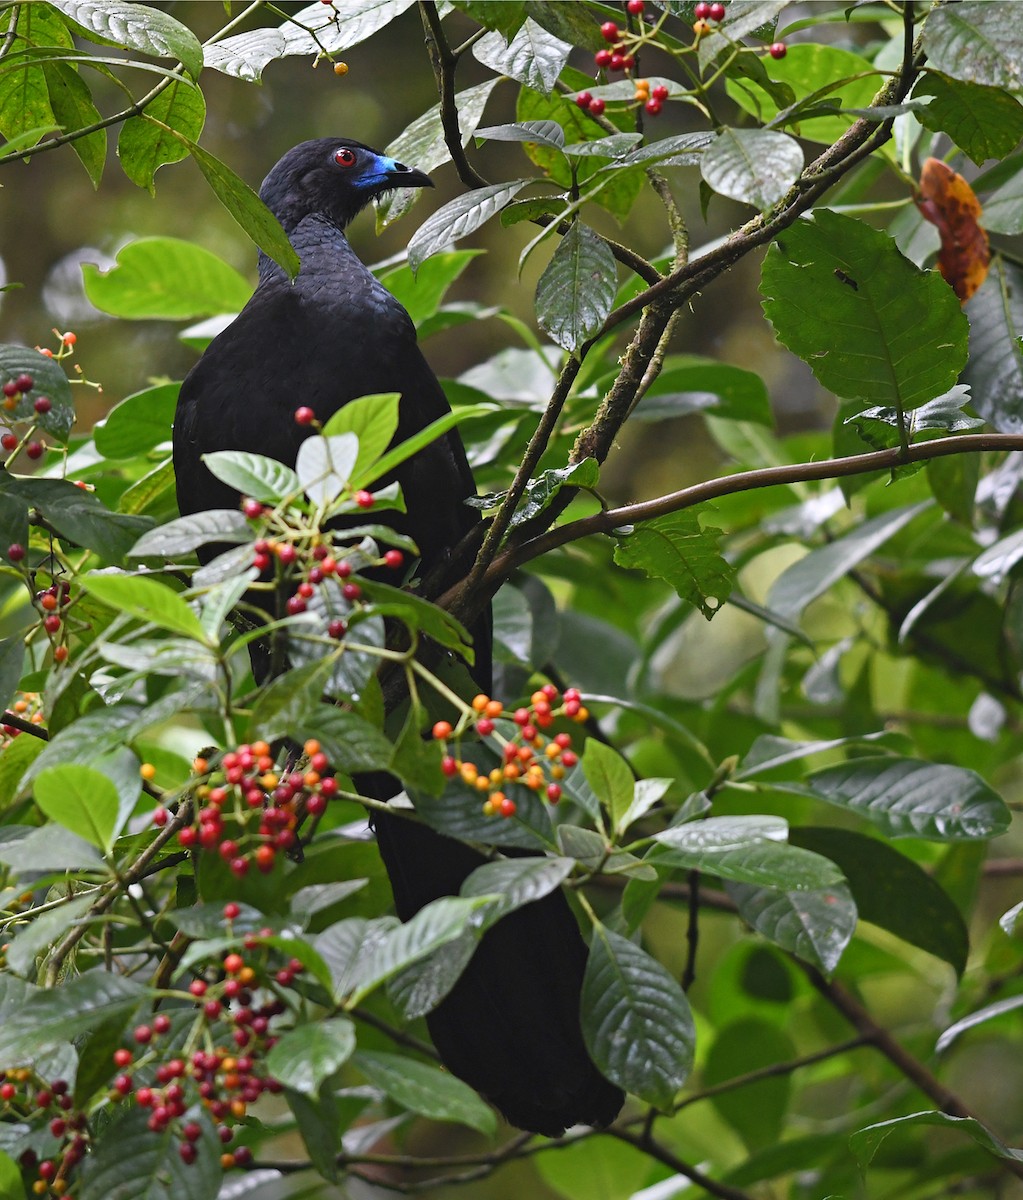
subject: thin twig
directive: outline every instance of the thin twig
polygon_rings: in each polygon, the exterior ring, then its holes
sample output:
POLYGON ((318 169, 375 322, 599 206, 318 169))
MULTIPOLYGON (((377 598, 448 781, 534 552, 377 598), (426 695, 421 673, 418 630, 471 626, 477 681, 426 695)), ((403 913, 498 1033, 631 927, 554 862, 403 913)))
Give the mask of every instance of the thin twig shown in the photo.
POLYGON ((603 1132, 605 1136, 611 1137, 633 1146, 704 1189, 709 1195, 717 1197, 721 1200, 752 1200, 750 1193, 723 1183, 711 1179, 697 1168, 683 1161, 654 1139, 619 1127, 613 1127, 603 1132))

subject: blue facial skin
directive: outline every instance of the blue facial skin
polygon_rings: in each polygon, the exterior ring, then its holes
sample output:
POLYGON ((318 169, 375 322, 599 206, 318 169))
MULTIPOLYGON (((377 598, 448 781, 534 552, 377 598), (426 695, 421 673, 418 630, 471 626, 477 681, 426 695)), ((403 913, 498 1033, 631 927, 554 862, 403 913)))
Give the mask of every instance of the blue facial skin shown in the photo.
POLYGON ((415 176, 419 181, 418 186, 425 186, 428 182, 422 174, 390 157, 382 155, 373 155, 371 160, 365 165, 357 178, 353 182, 356 187, 363 190, 378 189, 382 187, 401 187, 405 177, 415 176))

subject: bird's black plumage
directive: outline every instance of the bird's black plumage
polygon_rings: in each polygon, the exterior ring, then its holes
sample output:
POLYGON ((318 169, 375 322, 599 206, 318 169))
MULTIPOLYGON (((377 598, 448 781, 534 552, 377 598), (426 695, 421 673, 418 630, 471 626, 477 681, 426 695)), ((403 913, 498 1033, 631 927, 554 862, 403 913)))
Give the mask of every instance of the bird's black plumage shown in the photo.
MULTIPOLYGON (((174 427, 174 461, 181 514, 237 506, 240 497, 208 472, 200 457, 214 450, 246 450, 293 464, 305 431, 292 419, 296 407, 308 405, 322 422, 347 402, 365 394, 393 391, 401 393, 397 439, 403 441, 449 410, 443 391, 417 346, 414 326, 402 306, 380 285, 349 247, 343 228, 373 198, 393 188, 430 186, 430 179, 355 141, 330 137, 304 143, 289 151, 268 174, 260 194, 284 227, 303 264, 294 283, 267 256, 261 256, 258 289, 241 313, 212 343, 182 385, 174 427)), ((506 916, 485 935, 456 987, 426 1020, 444 1064, 491 1100, 514 1125, 555 1136, 575 1123, 607 1124, 617 1115, 623 1093, 599 1074, 586 1053, 579 1024, 579 997, 587 951, 564 895, 557 891, 506 916)), ((449 563, 452 551, 479 518, 463 501, 476 490, 459 436, 453 431, 409 459, 396 472, 408 511, 386 519, 417 542, 422 574, 449 563)), ((407 819, 379 814, 374 824, 400 918, 407 920, 427 902, 456 892, 468 874, 485 860, 475 850, 407 819)), ((489 622, 476 625, 478 683, 487 687, 489 622)), ((387 796, 398 789, 375 778, 366 784, 387 796)))

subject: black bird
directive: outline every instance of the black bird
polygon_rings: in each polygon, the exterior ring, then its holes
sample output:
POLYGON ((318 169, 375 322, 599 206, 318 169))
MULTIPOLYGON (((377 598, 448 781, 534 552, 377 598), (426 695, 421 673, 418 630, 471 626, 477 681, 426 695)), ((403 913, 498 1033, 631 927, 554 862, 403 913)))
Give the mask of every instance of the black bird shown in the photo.
MULTIPOLYGON (((294 283, 268 256, 260 255, 258 288, 236 320, 213 341, 182 385, 174 426, 174 463, 181 514, 237 506, 240 497, 208 472, 200 457, 214 450, 243 449, 293 465, 301 439, 310 432, 294 423, 294 408, 307 404, 322 422, 352 399, 371 393, 401 392, 397 441, 406 439, 449 410, 444 393, 418 347, 410 317, 356 256, 342 231, 370 201, 393 188, 433 186, 429 177, 348 138, 321 138, 295 146, 272 168, 260 194, 281 222, 303 264, 294 283)), ((555 1137, 575 1123, 603 1125, 613 1121, 623 1101, 622 1091, 601 1076, 585 1051, 578 1009, 587 952, 573 915, 561 891, 512 912, 486 933, 455 988, 426 1019, 444 1065, 483 1094, 516 1126, 555 1137)), ((461 441, 453 431, 407 461, 397 472, 408 513, 386 515, 392 526, 411 536, 418 546, 422 575, 451 562, 452 550, 480 518, 464 502, 476 489, 461 441)), ((407 920, 434 898, 456 894, 467 875, 485 861, 476 850, 409 820, 377 813, 374 826, 400 919, 407 920)), ((476 624, 477 682, 485 691, 489 683, 489 619, 476 624)), ((400 785, 375 777, 359 784, 392 796, 400 785)))

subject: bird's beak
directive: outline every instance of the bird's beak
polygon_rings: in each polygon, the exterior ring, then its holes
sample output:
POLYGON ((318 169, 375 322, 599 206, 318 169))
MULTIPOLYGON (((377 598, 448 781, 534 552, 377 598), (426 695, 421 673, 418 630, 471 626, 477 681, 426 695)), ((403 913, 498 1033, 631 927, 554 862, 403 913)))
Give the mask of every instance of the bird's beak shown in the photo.
POLYGON ((433 181, 426 173, 409 167, 391 158, 381 156, 379 161, 384 173, 388 188, 434 187, 433 181))

